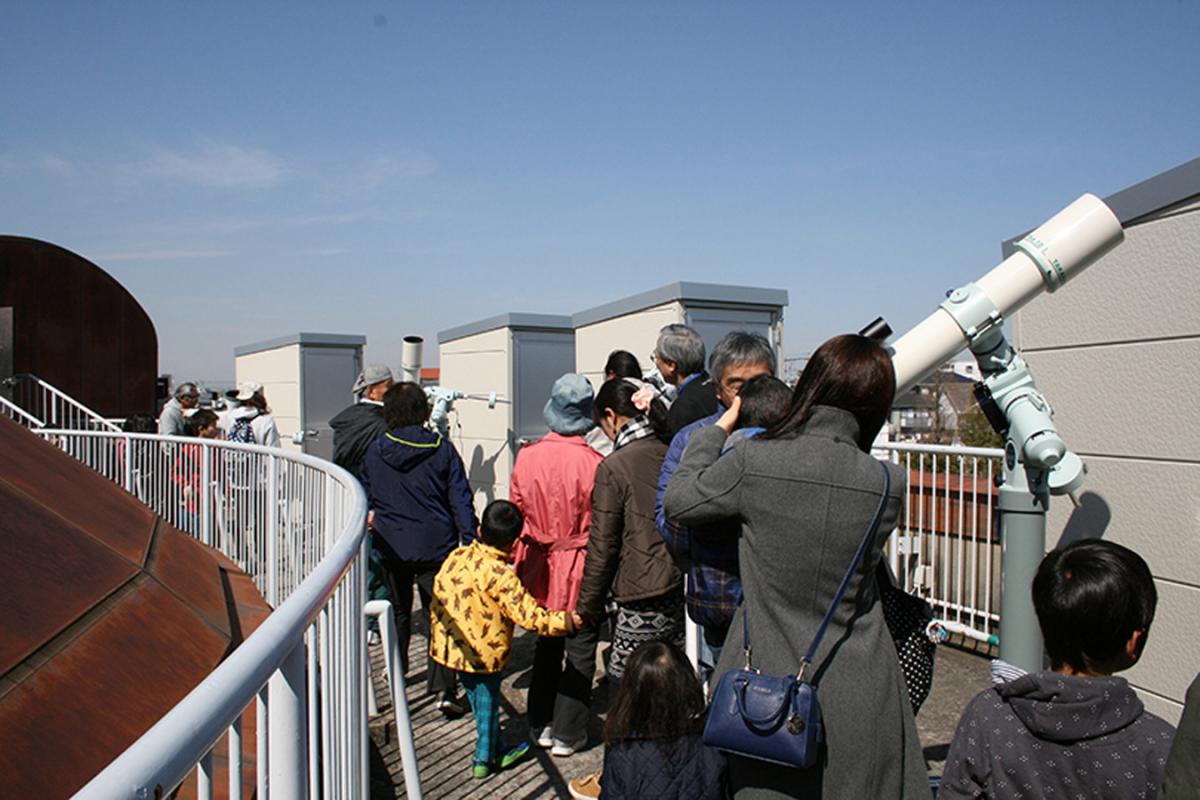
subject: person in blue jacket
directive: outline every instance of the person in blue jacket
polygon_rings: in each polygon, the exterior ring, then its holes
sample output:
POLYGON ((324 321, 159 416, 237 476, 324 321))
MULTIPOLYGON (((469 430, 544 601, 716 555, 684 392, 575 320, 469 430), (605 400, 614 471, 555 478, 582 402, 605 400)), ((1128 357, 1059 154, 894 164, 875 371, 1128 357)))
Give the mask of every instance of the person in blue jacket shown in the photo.
MULTIPOLYGON (((434 578, 450 551, 475 539, 478 525, 463 462, 455 447, 438 433, 424 428, 430 410, 424 390, 414 383, 395 383, 384 395, 384 415, 389 429, 370 445, 359 472, 367 496, 373 544, 381 554, 394 607, 403 669, 407 673, 412 621, 413 585, 418 588, 427 622, 434 578)), ((430 661, 427 671, 427 691, 440 695, 438 707, 446 716, 459 716, 466 710, 457 699, 455 672, 430 661)))

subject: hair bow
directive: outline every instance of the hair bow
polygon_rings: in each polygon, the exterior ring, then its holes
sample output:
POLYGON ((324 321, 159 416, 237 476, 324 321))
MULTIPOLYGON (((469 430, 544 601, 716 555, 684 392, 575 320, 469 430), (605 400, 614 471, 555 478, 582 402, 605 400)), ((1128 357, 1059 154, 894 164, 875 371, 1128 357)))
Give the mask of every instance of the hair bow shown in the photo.
POLYGON ((641 412, 645 413, 650 409, 652 402, 657 394, 653 387, 648 385, 644 385, 631 396, 631 401, 636 408, 641 412))

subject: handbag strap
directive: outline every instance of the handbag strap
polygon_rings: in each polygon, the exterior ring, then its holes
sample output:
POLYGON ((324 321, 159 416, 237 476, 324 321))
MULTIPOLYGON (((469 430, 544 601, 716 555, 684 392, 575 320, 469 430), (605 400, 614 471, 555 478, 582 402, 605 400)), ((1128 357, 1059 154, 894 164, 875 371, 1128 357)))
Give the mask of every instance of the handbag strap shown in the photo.
MULTIPOLYGON (((797 683, 802 681, 808 666, 812 663, 818 648, 832 618, 880 524, 890 491, 890 473, 884 462, 878 462, 883 472, 883 489, 879 503, 853 558, 845 573, 830 605, 802 661, 796 677, 797 683)), ((751 650, 749 638, 749 624, 745 606, 743 603, 743 621, 744 647, 747 669, 751 669, 751 650)))

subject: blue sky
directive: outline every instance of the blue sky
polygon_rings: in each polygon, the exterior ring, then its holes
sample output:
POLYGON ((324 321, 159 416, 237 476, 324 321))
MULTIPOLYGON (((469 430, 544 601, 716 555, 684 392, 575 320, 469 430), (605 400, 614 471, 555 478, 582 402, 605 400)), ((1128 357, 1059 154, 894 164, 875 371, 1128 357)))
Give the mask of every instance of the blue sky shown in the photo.
POLYGON ((1200 2, 908 2, 898 3, 181 3, 10 3, 4 11, 5 45, 0 54, 0 231, 53 241, 98 262, 137 296, 158 326, 161 371, 212 381, 233 377, 233 346, 302 330, 368 335, 367 358, 398 365, 400 338, 413 332, 433 341, 440 330, 510 310, 567 314, 679 279, 787 288, 785 349, 795 356, 882 313, 900 332, 933 310, 945 290, 974 279, 998 260, 999 240, 1035 225, 1087 190, 1104 196, 1200 154, 1200 2))

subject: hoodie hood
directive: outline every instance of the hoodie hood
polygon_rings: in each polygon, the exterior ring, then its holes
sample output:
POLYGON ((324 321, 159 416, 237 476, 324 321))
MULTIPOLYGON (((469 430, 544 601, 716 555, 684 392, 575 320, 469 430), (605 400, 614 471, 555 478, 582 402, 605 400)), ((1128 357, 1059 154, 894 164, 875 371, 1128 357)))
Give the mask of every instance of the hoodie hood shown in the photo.
POLYGON ((407 471, 433 457, 442 443, 441 433, 432 432, 417 426, 405 426, 388 431, 380 440, 380 456, 387 465, 400 471, 407 471))
POLYGON ((1073 742, 1111 734, 1131 724, 1143 714, 1143 704, 1124 678, 1114 677, 1080 677, 1051 672, 1031 673, 999 686, 995 690, 1025 726, 1039 738, 1057 742, 1073 742))

